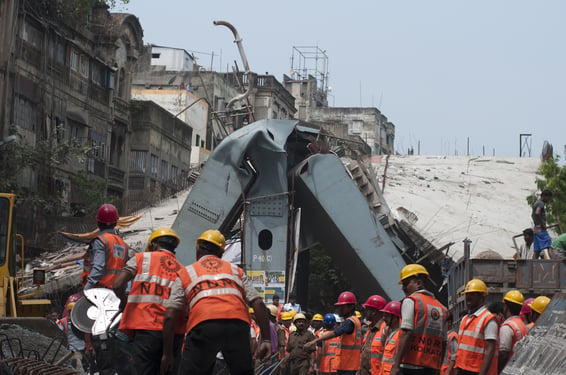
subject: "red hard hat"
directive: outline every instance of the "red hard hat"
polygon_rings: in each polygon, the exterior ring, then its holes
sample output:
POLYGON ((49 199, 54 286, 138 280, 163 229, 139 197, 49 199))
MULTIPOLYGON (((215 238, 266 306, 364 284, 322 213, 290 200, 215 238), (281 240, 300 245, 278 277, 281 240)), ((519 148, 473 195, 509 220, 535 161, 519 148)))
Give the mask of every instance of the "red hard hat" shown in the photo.
POLYGON ((356 304, 357 303, 355 295, 351 292, 345 291, 347 292, 342 292, 338 298, 338 302, 334 304, 337 306, 342 305, 352 304, 356 304))
POLYGON ((365 308, 370 307, 380 310, 384 308, 386 304, 386 300, 382 297, 378 295, 371 295, 367 300, 362 306, 365 308))
POLYGON ((528 305, 531 303, 536 299, 534 298, 529 298, 524 301, 522 308, 520 312, 520 315, 523 316, 531 312, 532 310, 530 306, 528 305))
POLYGON ((391 301, 382 309, 380 311, 394 315, 398 317, 401 317, 401 303, 397 301, 391 301))
POLYGON ((111 204, 103 204, 98 210, 96 217, 96 220, 101 223, 108 224, 112 224, 117 223, 119 218, 117 210, 115 206, 111 204))

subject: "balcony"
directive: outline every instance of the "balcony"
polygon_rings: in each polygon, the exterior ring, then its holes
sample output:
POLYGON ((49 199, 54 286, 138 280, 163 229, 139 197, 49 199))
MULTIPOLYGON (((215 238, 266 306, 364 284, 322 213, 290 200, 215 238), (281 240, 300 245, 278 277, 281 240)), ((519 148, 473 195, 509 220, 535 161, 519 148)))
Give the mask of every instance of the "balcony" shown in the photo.
POLYGON ((124 182, 125 172, 118 168, 111 166, 109 168, 108 180, 109 184, 111 184, 117 187, 123 188, 124 186, 124 182))
POLYGON ((129 102, 128 102, 123 99, 118 97, 114 97, 113 99, 114 107, 114 111, 115 117, 116 117, 125 122, 128 123, 130 122, 130 107, 129 102))

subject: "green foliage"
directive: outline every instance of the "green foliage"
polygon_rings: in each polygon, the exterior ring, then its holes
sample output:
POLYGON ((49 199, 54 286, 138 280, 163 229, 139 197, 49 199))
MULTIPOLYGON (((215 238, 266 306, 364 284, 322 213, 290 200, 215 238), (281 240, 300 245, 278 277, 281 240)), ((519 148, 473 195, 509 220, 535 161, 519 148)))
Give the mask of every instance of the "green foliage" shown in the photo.
POLYGON ((84 171, 81 171, 76 174, 69 176, 74 189, 77 189, 78 193, 84 198, 79 201, 82 202, 71 208, 73 211, 73 216, 83 216, 87 213, 94 212, 98 207, 104 203, 109 203, 116 204, 118 198, 106 195, 107 182, 98 181, 92 178, 84 171))
MULTIPOLYGON (((547 204, 546 214, 547 224, 558 224, 563 231, 565 229, 566 221, 566 166, 559 166, 559 157, 557 156, 553 159, 549 159, 541 163, 538 172, 543 178, 536 178, 537 188, 541 191, 544 189, 549 189, 553 195, 549 204, 547 204)), ((537 195, 533 194, 527 197, 527 202, 531 205, 538 199, 537 195)))
POLYGON ((309 274, 309 294, 308 305, 311 310, 319 312, 334 312, 335 308, 333 305, 342 291, 351 289, 351 285, 347 282, 345 277, 329 255, 321 248, 315 248, 310 250, 309 274))

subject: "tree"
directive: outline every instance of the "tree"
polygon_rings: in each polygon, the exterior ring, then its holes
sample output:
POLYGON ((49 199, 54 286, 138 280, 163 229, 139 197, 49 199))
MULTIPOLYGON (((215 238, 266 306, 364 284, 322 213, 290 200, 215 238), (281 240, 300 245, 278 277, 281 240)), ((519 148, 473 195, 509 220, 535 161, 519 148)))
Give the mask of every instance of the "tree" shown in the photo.
MULTIPOLYGON (((536 177, 537 188, 541 191, 548 188, 552 193, 552 199, 547 205, 546 214, 547 224, 558 224, 561 230, 565 230, 566 220, 566 166, 559 166, 559 157, 557 156, 554 158, 550 158, 542 162, 538 171, 542 178, 536 177)), ((527 201, 531 206, 537 199, 537 195, 533 194, 527 197, 527 201)))

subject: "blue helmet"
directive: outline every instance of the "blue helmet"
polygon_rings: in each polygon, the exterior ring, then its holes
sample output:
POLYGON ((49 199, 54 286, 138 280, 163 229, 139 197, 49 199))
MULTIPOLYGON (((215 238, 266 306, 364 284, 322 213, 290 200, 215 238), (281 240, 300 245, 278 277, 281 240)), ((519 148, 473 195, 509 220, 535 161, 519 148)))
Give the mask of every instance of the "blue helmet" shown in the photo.
POLYGON ((326 313, 323 319, 323 323, 326 325, 332 325, 332 326, 336 324, 336 319, 334 315, 335 314, 330 313, 326 313))

